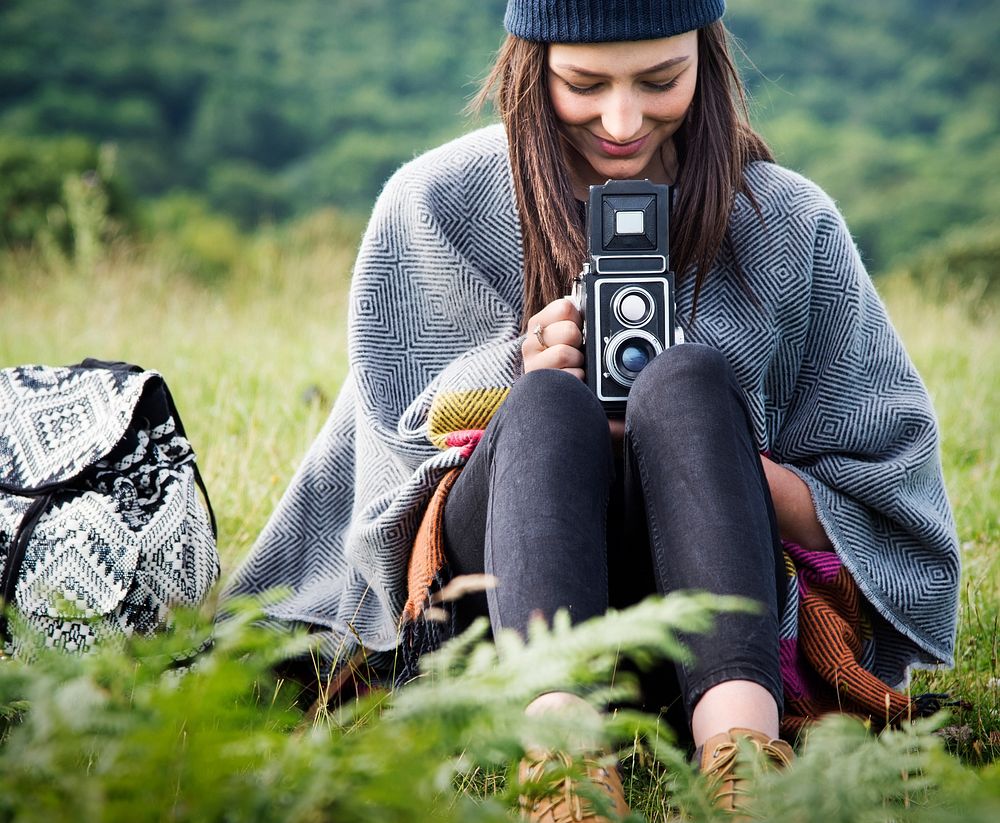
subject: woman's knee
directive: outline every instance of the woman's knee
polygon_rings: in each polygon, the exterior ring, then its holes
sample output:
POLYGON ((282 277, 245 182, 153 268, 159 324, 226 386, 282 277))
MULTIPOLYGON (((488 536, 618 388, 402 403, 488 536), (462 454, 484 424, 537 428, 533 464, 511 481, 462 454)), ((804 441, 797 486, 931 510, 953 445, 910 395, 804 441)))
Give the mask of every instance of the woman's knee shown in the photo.
POLYGON ((728 390, 735 380, 731 367, 723 354, 716 349, 703 344, 688 343, 668 348, 650 362, 640 373, 630 391, 628 406, 631 415, 648 411, 660 417, 665 410, 680 404, 692 404, 697 407, 710 408, 724 390, 728 390))
POLYGON ((556 369, 542 369, 525 374, 515 382, 508 397, 504 403, 505 424, 522 431, 543 429, 563 432, 570 436, 590 438, 608 432, 607 417, 592 391, 576 377, 556 369))

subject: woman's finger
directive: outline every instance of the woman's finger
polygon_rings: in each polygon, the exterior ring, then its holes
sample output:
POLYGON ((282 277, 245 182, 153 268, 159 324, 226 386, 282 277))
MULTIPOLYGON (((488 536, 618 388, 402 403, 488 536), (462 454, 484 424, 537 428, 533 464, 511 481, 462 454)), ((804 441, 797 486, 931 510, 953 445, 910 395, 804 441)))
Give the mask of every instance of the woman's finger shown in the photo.
POLYGON ((570 321, 579 327, 582 326, 582 316, 574 303, 569 298, 560 298, 547 305, 530 319, 528 325, 529 332, 540 324, 543 328, 561 321, 570 321))
POLYGON ((579 348, 564 344, 558 344, 540 350, 536 344, 532 344, 526 339, 522 347, 523 368, 525 373, 540 369, 577 369, 581 371, 584 364, 584 357, 582 352, 579 348))
POLYGON ((578 348, 562 344, 549 347, 538 354, 535 359, 539 365, 535 367, 564 369, 569 368, 582 368, 584 364, 584 355, 578 348))
POLYGON ((542 348, 548 348, 558 345, 566 345, 579 348, 582 343, 582 333, 579 327, 571 320, 560 320, 545 326, 539 325, 534 335, 535 341, 542 348))

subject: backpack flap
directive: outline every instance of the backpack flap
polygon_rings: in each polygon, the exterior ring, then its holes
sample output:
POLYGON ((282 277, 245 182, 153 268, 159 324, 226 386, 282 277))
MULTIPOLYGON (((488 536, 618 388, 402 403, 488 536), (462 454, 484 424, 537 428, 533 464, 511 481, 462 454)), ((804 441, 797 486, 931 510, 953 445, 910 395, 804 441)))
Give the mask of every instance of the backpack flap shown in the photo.
POLYGON ((32 493, 72 479, 107 454, 119 443, 131 424, 136 406, 148 381, 159 376, 154 372, 31 365, 0 370, 0 488, 9 493, 32 493))

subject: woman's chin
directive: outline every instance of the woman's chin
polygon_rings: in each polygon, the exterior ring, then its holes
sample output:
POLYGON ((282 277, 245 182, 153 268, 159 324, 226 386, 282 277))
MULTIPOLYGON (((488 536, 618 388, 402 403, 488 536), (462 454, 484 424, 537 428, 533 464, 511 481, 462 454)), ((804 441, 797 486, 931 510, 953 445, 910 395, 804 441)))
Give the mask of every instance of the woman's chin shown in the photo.
POLYGON ((610 158, 599 156, 592 156, 586 159, 592 171, 592 182, 603 183, 609 179, 649 179, 653 182, 661 183, 668 181, 659 179, 655 169, 649 168, 652 164, 648 153, 644 152, 641 156, 626 158, 610 158))

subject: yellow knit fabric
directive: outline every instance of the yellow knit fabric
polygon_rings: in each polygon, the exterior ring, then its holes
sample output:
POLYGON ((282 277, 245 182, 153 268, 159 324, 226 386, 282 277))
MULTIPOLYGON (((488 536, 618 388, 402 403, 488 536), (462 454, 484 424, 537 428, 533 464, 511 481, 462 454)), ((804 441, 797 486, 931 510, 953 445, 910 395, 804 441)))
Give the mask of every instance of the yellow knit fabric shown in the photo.
POLYGON ((448 447, 447 436, 453 432, 467 430, 483 430, 509 393, 509 387, 502 388, 488 388, 439 393, 433 400, 428 421, 429 438, 437 446, 443 449, 448 447))

